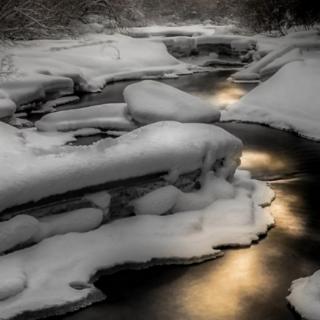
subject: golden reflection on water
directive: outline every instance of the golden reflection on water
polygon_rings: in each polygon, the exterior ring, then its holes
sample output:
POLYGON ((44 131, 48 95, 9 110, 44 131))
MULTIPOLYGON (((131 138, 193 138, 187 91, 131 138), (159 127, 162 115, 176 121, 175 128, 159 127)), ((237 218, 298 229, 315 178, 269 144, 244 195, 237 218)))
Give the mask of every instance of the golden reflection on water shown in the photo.
POLYGON ((246 94, 246 91, 236 84, 226 81, 222 83, 221 83, 218 88, 211 93, 210 92, 206 93, 202 93, 196 92, 194 94, 207 101, 219 109, 224 109, 228 106, 236 102, 243 96, 246 94))
POLYGON ((251 150, 244 150, 241 159, 241 168, 250 170, 255 169, 271 171, 279 171, 284 169, 288 169, 289 165, 289 161, 274 154, 261 151, 251 150))
POLYGON ((271 204, 271 211, 274 216, 276 220, 276 227, 282 231, 294 237, 300 237, 304 235, 306 231, 305 221, 305 217, 299 213, 303 200, 299 195, 287 192, 281 189, 277 190, 276 184, 274 184, 276 191, 276 197, 275 201, 271 204))
POLYGON ((228 252, 225 257, 221 257, 222 261, 215 261, 215 263, 210 265, 211 270, 201 273, 199 281, 194 280, 194 273, 190 282, 184 278, 184 282, 190 284, 185 287, 179 293, 180 306, 185 314, 188 314, 188 319, 237 319, 246 308, 250 302, 250 297, 254 297, 261 294, 261 287, 266 294, 274 289, 272 278, 264 259, 265 255, 262 250, 256 250, 254 247, 233 252, 229 259, 228 252), (207 316, 211 314, 212 318, 207 316))

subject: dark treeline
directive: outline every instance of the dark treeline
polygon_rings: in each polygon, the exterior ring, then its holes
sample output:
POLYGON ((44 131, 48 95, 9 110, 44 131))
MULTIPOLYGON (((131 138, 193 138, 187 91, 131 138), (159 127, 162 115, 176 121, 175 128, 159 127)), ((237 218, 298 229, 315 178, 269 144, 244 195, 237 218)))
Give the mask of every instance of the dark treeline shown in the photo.
POLYGON ((285 33, 288 28, 299 25, 303 25, 308 28, 320 22, 320 0, 0 0, 0 34, 2 38, 13 39, 28 39, 48 37, 58 37, 73 32, 72 23, 79 20, 85 23, 87 18, 91 14, 95 14, 108 21, 110 27, 120 27, 132 25, 144 25, 150 23, 183 23, 202 22, 209 19, 216 23, 223 23, 233 20, 243 26, 259 32, 265 31, 269 32, 274 30, 285 33))

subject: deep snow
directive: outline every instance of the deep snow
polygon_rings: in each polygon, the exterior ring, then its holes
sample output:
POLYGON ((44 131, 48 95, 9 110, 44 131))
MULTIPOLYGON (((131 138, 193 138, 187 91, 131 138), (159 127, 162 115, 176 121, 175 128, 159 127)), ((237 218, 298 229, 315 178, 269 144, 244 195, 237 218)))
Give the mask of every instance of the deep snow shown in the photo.
POLYGON ((243 97, 237 102, 229 107, 223 112, 221 117, 223 121, 228 121, 232 120, 252 122, 266 124, 279 129, 291 130, 304 137, 316 140, 320 140, 320 129, 319 125, 320 117, 320 104, 318 96, 320 91, 320 68, 319 59, 308 59, 303 61, 292 62, 284 66, 276 74, 243 97))
POLYGON ((34 246, 0 257, 0 309, 1 319, 9 319, 28 311, 30 316, 35 316, 41 310, 50 315, 54 311, 70 310, 74 307, 82 307, 106 297, 90 283, 90 279, 98 270, 106 269, 129 262, 144 264, 150 263, 155 259, 162 259, 164 263, 173 262, 191 261, 206 259, 215 257, 221 251, 213 248, 223 245, 248 245, 253 241, 258 239, 258 235, 264 234, 273 223, 273 219, 267 209, 262 209, 260 205, 268 203, 272 200, 273 194, 265 184, 251 179, 248 172, 239 171, 231 181, 231 185, 234 190, 234 195, 224 199, 218 199, 204 209, 176 213, 168 216, 157 216, 143 215, 118 220, 102 226, 98 230, 82 233, 72 233, 47 239, 34 246))

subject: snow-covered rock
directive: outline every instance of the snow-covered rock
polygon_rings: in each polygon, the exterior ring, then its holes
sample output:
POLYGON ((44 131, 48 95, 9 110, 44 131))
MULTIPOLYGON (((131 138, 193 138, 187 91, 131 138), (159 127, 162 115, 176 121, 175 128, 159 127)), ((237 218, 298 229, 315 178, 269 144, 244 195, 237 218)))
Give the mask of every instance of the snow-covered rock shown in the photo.
MULTIPOLYGON (((0 253, 6 251, 26 242, 32 239, 33 235, 39 231, 39 223, 37 219, 33 217, 26 215, 21 215, 14 217, 8 221, 0 222, 0 253)), ((1 299, 1 293, 0 295, 0 301, 1 299)))
POLYGON ((61 111, 45 115, 38 121, 35 124, 38 130, 45 131, 70 131, 85 128, 114 129, 125 130, 132 130, 137 126, 130 120, 130 116, 128 113, 127 105, 123 103, 110 104, 96 105, 79 109, 61 111))
POLYGON ((27 141, 20 131, 4 123, 0 123, 0 147, 2 151, 0 155, 0 211, 16 205, 39 200, 48 196, 62 194, 68 191, 77 190, 110 182, 151 174, 172 173, 176 176, 201 169, 205 172, 214 167, 223 177, 232 177, 235 170, 238 165, 242 147, 241 141, 221 128, 205 124, 183 124, 169 121, 155 123, 135 130, 116 139, 105 139, 89 146, 65 146, 48 149, 40 145, 36 148, 28 146, 27 141))
POLYGON ((158 82, 150 80, 147 80, 127 86, 124 91, 124 98, 128 105, 128 109, 133 119, 140 123, 144 124, 166 120, 172 120, 182 122, 203 122, 208 123, 218 121, 220 117, 220 112, 214 108, 211 104, 204 101, 197 97, 191 95, 168 85, 158 82))
MULTIPOLYGON (((51 99, 64 95, 71 95, 76 87, 79 90, 93 92, 100 90, 103 86, 110 82, 119 80, 144 78, 145 76, 158 78, 170 73, 176 74, 189 72, 189 66, 180 62, 170 55, 162 42, 131 38, 123 35, 87 34, 76 40, 46 40, 24 41, 17 42, 14 46, 4 46, 2 56, 10 56, 11 68, 7 78, 1 85, 2 90, 6 93, 6 97, 15 103, 19 110, 20 106, 36 100, 51 99)), ((1 101, 0 106, 0 118, 8 115, 13 108, 9 101, 1 101)))
POLYGON ((232 81, 241 82, 259 81, 261 77, 271 74, 276 71, 281 67, 288 63, 301 60, 309 55, 309 50, 320 50, 320 37, 317 31, 311 30, 313 31, 301 32, 295 32, 283 37, 273 38, 261 36, 255 37, 258 41, 258 51, 256 56, 260 57, 262 59, 258 59, 250 64, 245 68, 237 72, 231 76, 232 81))
POLYGON ((235 195, 235 189, 231 183, 225 180, 225 178, 216 176, 212 171, 203 178, 201 190, 186 193, 171 185, 160 188, 147 194, 140 198, 133 201, 134 210, 137 215, 145 214, 156 215, 164 214, 170 212, 176 212, 192 210, 199 210, 207 207, 215 201, 219 199, 224 199, 233 198, 235 195))
POLYGON ((39 218, 39 219, 29 215, 18 215, 6 221, 0 222, 0 254, 6 251, 29 244, 36 243, 42 240, 56 235, 69 233, 70 232, 86 232, 96 228, 101 225, 104 214, 102 210, 93 208, 83 208, 76 210, 39 218))
POLYGON ((293 282, 290 289, 290 295, 286 298, 289 302, 300 315, 305 319, 312 320, 316 320, 320 319, 320 271, 316 271, 312 276, 298 279, 293 282))
POLYGON ((2 319, 8 319, 27 313, 36 317, 40 312, 49 315, 59 312, 63 312, 80 308, 105 298, 104 294, 90 284, 90 280, 99 270, 106 269, 129 262, 142 264, 163 263, 172 263, 201 261, 215 257, 222 252, 215 247, 226 245, 250 245, 252 241, 257 240, 259 235, 266 233, 268 228, 274 223, 269 211, 260 207, 261 203, 256 201, 255 193, 264 194, 263 203, 271 201, 269 188, 264 184, 251 180, 249 175, 245 175, 239 172, 234 179, 235 197, 217 200, 207 207, 201 210, 190 211, 164 216, 156 216, 144 215, 116 220, 97 229, 86 233, 70 233, 65 235, 52 237, 32 247, 14 252, 0 258, 0 313, 2 319))
POLYGON ((320 104, 318 96, 320 91, 320 68, 319 59, 306 59, 308 60, 289 63, 282 68, 273 76, 240 99, 240 101, 228 107, 227 110, 222 112, 222 120, 227 121, 234 120, 261 123, 277 128, 287 130, 291 130, 304 137, 316 140, 320 140, 320 129, 319 125, 320 117, 320 104))
POLYGON ((39 231, 33 235, 33 240, 37 242, 55 235, 64 234, 71 232, 86 232, 96 228, 101 225, 103 218, 103 213, 101 210, 90 208, 84 208, 64 213, 62 213, 50 216, 44 217, 39 219, 39 231))

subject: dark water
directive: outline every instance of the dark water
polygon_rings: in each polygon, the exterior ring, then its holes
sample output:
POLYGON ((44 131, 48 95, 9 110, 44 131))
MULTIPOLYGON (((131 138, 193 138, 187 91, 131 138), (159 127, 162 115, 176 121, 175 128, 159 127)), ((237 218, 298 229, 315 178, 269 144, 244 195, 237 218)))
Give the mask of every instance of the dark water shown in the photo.
MULTIPOLYGON (((277 196, 271 207, 277 226, 269 232, 266 238, 249 248, 226 250, 224 257, 198 265, 185 266, 158 267, 140 271, 123 271, 113 275, 103 277, 95 284, 109 296, 108 300, 73 314, 61 317, 58 319, 79 320, 96 320, 100 319, 123 320, 145 319, 174 320, 186 319, 207 320, 290 320, 299 318, 287 305, 285 298, 292 280, 312 273, 320 267, 319 247, 320 243, 320 198, 319 194, 320 184, 320 144, 300 138, 292 134, 257 125, 229 123, 220 125, 244 141, 243 168, 249 169, 255 177, 269 181, 277 196)), ((228 74, 196 75, 166 82, 210 100, 220 94, 226 100, 236 98, 242 90, 251 89, 228 84, 221 80, 228 74)), ((121 101, 121 91, 128 83, 119 83, 106 88, 102 95, 84 97, 79 106, 110 101, 121 101)))

